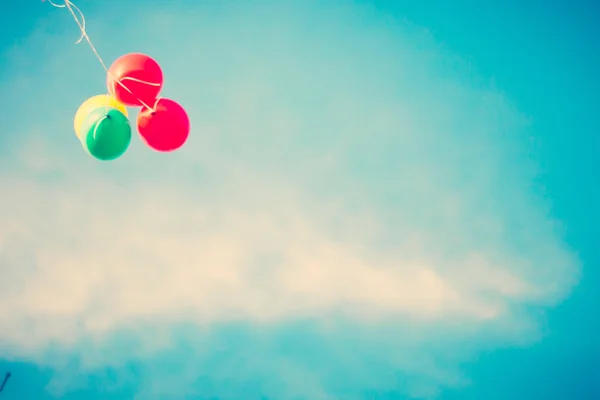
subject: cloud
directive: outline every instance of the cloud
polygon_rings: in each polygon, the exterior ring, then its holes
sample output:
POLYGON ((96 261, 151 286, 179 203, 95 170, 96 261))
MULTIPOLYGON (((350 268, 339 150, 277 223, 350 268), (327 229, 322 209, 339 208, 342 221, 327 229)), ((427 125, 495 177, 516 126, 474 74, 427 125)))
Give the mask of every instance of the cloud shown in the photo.
POLYGON ((194 122, 192 136, 185 149, 170 155, 153 154, 136 141, 123 159, 107 165, 89 159, 69 132, 77 103, 103 91, 104 76, 84 47, 70 46, 73 30, 57 31, 50 20, 23 45, 9 53, 15 68, 2 84, 15 108, 2 141, 8 150, 0 159, 0 269, 0 349, 8 358, 33 360, 58 370, 52 390, 65 391, 74 384, 73 369, 96 374, 111 368, 119 372, 115 386, 123 385, 133 364, 140 370, 136 378, 140 398, 184 398, 200 392, 225 398, 261 398, 359 399, 374 391, 396 390, 419 398, 435 395, 441 386, 466 383, 456 366, 484 347, 526 342, 538 336, 532 307, 549 306, 564 298, 577 279, 578 263, 548 213, 548 204, 530 189, 535 170, 527 155, 528 120, 496 89, 492 87, 419 28, 359 5, 271 5, 238 3, 137 11, 136 20, 98 12, 88 15, 91 36, 108 60, 128 51, 146 51, 162 63, 166 78, 164 95, 183 103, 194 122), (35 65, 31 47, 42 48, 45 64, 35 65))

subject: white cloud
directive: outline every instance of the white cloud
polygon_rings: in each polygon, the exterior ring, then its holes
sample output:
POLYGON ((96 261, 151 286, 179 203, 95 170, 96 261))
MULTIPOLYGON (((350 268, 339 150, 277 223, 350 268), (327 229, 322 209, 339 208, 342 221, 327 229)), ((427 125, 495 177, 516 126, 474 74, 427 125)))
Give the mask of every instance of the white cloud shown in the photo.
MULTIPOLYGON (((109 165, 89 160, 69 133, 76 102, 103 90, 103 74, 90 72, 94 61, 83 58, 81 70, 64 69, 88 51, 70 44, 71 31, 48 43, 51 64, 16 73, 3 92, 28 93, 12 101, 25 124, 11 124, 12 135, 4 139, 13 154, 0 160, 0 271, 0 347, 9 357, 51 362, 47 352, 55 346, 84 358, 88 369, 123 363, 176 346, 175 332, 184 324, 217 331, 228 324, 259 324, 273 341, 283 336, 276 330, 302 320, 317 322, 315 341, 334 361, 343 359, 330 340, 351 325, 357 336, 348 340, 357 350, 344 369, 356 364, 356 387, 349 389, 348 400, 364 389, 398 386, 394 377, 372 376, 357 366, 372 354, 383 364, 412 376, 407 392, 424 396, 441 384, 457 384, 455 360, 484 345, 531 338, 535 324, 526 307, 552 304, 564 297, 576 280, 577 261, 563 243, 546 210, 546 204, 530 192, 531 167, 525 153, 526 120, 497 92, 462 74, 460 64, 415 27, 397 22, 380 27, 381 15, 355 6, 328 10, 313 5, 300 9, 240 5, 181 11, 145 12, 139 15, 139 26, 125 27, 123 17, 93 15, 87 19, 111 59, 126 51, 146 51, 161 61, 166 75, 165 96, 183 102, 193 119, 191 142, 178 153, 163 156, 149 152, 138 141, 123 159, 109 165), (432 338, 441 329, 467 350, 447 358, 432 338), (121 332, 129 332, 141 346, 123 350, 114 340, 121 332), (90 341, 103 344, 104 355, 82 345, 90 341), (57 96, 69 102, 69 107, 47 101, 57 96), (113 43, 108 37, 128 37, 129 43, 113 43), (183 38, 183 25, 195 33, 183 38), (407 335, 407 324, 419 335, 407 335), (32 104, 29 95, 41 98, 32 104)), ((270 393, 280 399, 306 395, 315 400, 332 398, 331 372, 302 367, 298 355, 283 356, 253 336, 240 352, 247 355, 250 375, 264 380, 270 393)), ((203 344, 230 346, 207 333, 192 340, 197 357, 211 355, 203 344)), ((182 386, 148 370, 154 393, 172 393, 171 385, 182 386)), ((180 373, 189 384, 201 373, 194 363, 180 373)), ((209 374, 217 387, 228 375, 218 368, 209 374)), ((10 56, 21 65, 27 65, 26 47, 10 56)), ((30 41, 39 46, 47 41, 45 32, 36 32, 30 41)))

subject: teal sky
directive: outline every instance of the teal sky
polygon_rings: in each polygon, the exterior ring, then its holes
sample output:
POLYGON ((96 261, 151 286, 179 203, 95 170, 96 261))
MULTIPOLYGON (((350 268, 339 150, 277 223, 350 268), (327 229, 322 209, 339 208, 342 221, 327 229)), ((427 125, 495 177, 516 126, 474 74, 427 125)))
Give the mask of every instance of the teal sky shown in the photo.
POLYGON ((600 104, 600 8, 591 1, 478 2, 407 1, 132 1, 109 7, 103 1, 83 0, 76 3, 86 16, 89 34, 107 64, 129 51, 149 54, 161 64, 166 78, 162 95, 182 103, 190 115, 193 130, 186 146, 174 154, 153 154, 136 136, 128 152, 116 162, 101 163, 87 156, 73 133, 72 122, 77 107, 89 97, 106 92, 104 71, 85 43, 74 45, 80 34, 69 13, 38 1, 20 2, 2 16, 0 47, 0 91, 4 108, 0 141, 0 374, 12 373, 0 400, 96 399, 331 400, 395 399, 583 400, 600 398, 599 234, 600 172, 598 111, 600 104))

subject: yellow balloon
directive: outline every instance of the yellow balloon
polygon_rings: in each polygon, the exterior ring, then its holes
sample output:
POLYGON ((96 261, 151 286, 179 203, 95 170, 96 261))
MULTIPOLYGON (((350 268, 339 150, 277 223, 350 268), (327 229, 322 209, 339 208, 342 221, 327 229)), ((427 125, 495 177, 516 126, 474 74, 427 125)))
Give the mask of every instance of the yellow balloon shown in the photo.
POLYGON ((81 127, 86 117, 95 109, 102 107, 109 107, 114 108, 122 112, 127 118, 128 114, 126 106, 120 102, 114 97, 107 94, 97 95, 90 98, 81 104, 75 115, 74 122, 74 128, 77 136, 81 141, 81 127))

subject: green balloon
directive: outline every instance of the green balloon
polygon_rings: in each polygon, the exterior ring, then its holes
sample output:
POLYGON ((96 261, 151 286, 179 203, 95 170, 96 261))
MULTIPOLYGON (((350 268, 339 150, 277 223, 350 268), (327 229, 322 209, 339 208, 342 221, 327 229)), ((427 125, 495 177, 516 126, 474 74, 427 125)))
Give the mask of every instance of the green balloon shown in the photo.
POLYGON ((104 161, 115 160, 125 153, 131 141, 131 129, 128 118, 120 111, 114 108, 108 107, 100 107, 90 112, 82 124, 81 133, 81 137, 82 143, 90 154, 97 159, 104 161))

